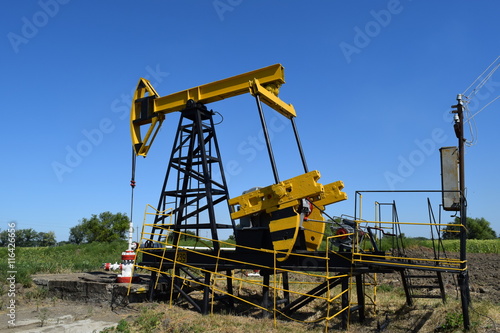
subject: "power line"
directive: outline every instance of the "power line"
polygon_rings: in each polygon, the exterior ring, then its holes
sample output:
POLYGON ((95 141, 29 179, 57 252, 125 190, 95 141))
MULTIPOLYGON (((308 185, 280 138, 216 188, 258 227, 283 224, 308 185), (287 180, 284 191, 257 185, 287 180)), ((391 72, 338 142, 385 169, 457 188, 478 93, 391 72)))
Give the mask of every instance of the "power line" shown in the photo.
POLYGON ((488 103, 482 108, 471 116, 468 120, 472 119, 474 117, 482 111, 487 107, 498 99, 500 98, 500 95, 496 96, 493 100, 488 103))
POLYGON ((468 106, 471 100, 478 94, 479 90, 485 86, 485 85, 491 78, 498 68, 500 68, 500 55, 467 87, 467 89, 462 93, 465 98, 464 109, 466 116, 464 122, 468 122, 469 130, 471 135, 471 139, 466 142, 467 146, 471 146, 477 143, 477 130, 475 121, 474 117, 498 99, 500 95, 496 96, 494 99, 489 102, 478 111, 471 115, 471 112, 468 106))
POLYGON ((496 70, 500 67, 500 56, 498 56, 469 86, 463 93, 463 95, 467 97, 469 100, 473 98, 477 93, 491 77, 496 70), (473 85, 497 62, 499 62, 487 75, 471 92, 469 95, 468 92, 473 85))

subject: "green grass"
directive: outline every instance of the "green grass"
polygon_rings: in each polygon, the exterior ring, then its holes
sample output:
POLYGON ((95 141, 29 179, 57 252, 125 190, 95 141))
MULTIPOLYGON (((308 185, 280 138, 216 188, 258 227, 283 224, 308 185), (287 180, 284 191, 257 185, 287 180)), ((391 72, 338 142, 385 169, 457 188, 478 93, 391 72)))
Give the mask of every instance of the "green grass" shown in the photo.
MULTIPOLYGON (((127 247, 127 242, 123 241, 117 241, 112 243, 70 244, 53 247, 16 248, 15 264, 15 268, 9 268, 7 260, 0 261, 0 277, 1 281, 6 281, 7 275, 7 271, 16 271, 16 283, 20 283, 25 287, 30 287, 32 283, 31 276, 36 273, 60 273, 77 272, 93 270, 99 270, 102 264, 106 262, 121 262, 121 254, 127 247)), ((0 257, 7 258, 7 248, 0 248, 0 257)))
MULTIPOLYGON (((500 254, 500 239, 480 240, 474 239, 467 240, 467 253, 491 253, 500 254)), ((405 248, 409 248, 422 246, 423 247, 432 248, 433 244, 432 240, 428 239, 404 238, 403 242, 405 247, 405 248)), ((460 242, 457 238, 452 240, 443 240, 443 246, 447 252, 460 252, 460 242)), ((393 241, 392 237, 387 237, 382 239, 381 249, 387 250, 393 247, 393 241)), ((435 245, 437 246, 439 242, 435 241, 435 245)))
MULTIPOLYGON (((472 239, 467 241, 467 252, 472 253, 491 253, 500 254, 500 239, 482 240, 472 239)), ((459 252, 460 248, 460 241, 457 239, 453 240, 444 240, 443 243, 446 250, 452 252, 459 252)), ((432 247, 432 240, 426 240, 424 241, 420 241, 421 246, 432 247)))

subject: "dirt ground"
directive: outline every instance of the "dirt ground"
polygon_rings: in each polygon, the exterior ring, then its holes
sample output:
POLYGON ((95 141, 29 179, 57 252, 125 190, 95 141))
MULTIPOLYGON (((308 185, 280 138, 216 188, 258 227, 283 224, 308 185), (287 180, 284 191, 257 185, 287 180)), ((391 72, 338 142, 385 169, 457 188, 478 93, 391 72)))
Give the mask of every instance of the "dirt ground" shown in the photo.
POLYGON ((472 298, 483 299, 487 299, 494 303, 500 303, 500 285, 499 281, 500 275, 500 254, 476 254, 472 253, 468 254, 470 285, 472 294, 472 298))
MULTIPOLYGON (((106 304, 81 304, 78 302, 45 299, 38 301, 20 304, 16 312, 16 327, 8 326, 5 319, 0 323, 0 332, 21 332, 25 333, 30 332, 71 333, 84 333, 99 332, 108 327, 115 326, 121 320, 134 315, 139 312, 136 307, 131 306, 126 309, 113 310, 106 304)), ((3 314, 3 318, 7 318, 3 314)))
MULTIPOLYGON (((16 306, 16 327, 8 327, 8 314, 5 310, 7 302, 5 293, 2 297, 3 306, 0 314, 3 318, 0 322, 0 331, 4 332, 99 332, 107 327, 114 326, 122 319, 132 320, 139 316, 144 303, 131 303, 126 306, 112 306, 108 303, 94 303, 86 301, 70 300, 62 300, 56 297, 48 297, 38 292, 36 288, 24 289, 17 285, 16 306)), ((468 253, 468 263, 471 295, 472 301, 486 300, 494 304, 500 305, 500 285, 498 281, 500 274, 500 254, 482 254, 468 253)), ((445 284, 448 296, 452 298, 458 295, 455 276, 450 275, 445 277, 445 284)), ((397 274, 387 274, 381 279, 382 283, 397 283, 397 274)), ((410 328, 404 330, 388 327, 384 332, 417 332, 421 331, 410 328)), ((417 250, 413 250, 412 255, 428 255, 428 249, 422 248, 417 250)), ((374 332, 374 325, 372 321, 371 329, 359 328, 355 332, 374 332)), ((423 332, 429 332, 428 328, 424 329, 423 332)), ((408 313, 407 316, 411 317, 412 313, 408 313)), ((422 318, 425 322, 425 314, 422 318)), ((500 323, 495 324, 500 327, 500 323)))

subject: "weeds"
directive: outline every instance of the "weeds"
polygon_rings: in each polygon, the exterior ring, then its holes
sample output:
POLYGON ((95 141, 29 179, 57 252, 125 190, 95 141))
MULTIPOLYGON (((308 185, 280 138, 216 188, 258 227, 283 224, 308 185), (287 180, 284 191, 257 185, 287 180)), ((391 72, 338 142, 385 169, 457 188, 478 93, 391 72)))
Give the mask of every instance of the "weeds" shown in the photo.
POLYGON ((38 313, 37 317, 40 321, 40 327, 43 327, 45 324, 49 316, 49 312, 47 308, 42 308, 39 311, 39 315, 38 313))
POLYGON ((392 285, 384 284, 380 284, 382 285, 378 285, 377 290, 381 292, 391 292, 395 289, 394 288, 392 285))
POLYGON ((445 316, 445 323, 438 327, 435 331, 438 332, 450 332, 456 329, 463 327, 463 316, 461 313, 455 312, 447 312, 445 316))
POLYGON ((150 333, 157 332, 159 327, 161 326, 163 314, 150 308, 143 308, 141 313, 138 318, 137 318, 131 322, 129 322, 123 319, 119 321, 116 327, 110 327, 105 329, 100 333, 129 333, 133 332, 150 333))
POLYGON ((147 333, 152 332, 157 328, 159 327, 161 323, 161 319, 162 315, 159 313, 151 309, 143 309, 142 313, 141 314, 134 322, 134 323, 136 327, 137 325, 141 332, 145 332, 147 333))
POLYGON ((463 325, 463 317, 462 313, 452 312, 451 313, 447 313, 445 317, 445 324, 442 326, 446 329, 452 329, 460 327, 464 326, 463 325))
POLYGON ((25 294, 25 297, 29 302, 34 301, 38 301, 46 298, 48 293, 47 288, 37 287, 35 289, 27 291, 25 294))
POLYGON ((129 333, 130 331, 130 327, 129 323, 125 320, 124 321, 123 319, 119 321, 117 326, 116 327, 116 332, 125 333, 129 333))

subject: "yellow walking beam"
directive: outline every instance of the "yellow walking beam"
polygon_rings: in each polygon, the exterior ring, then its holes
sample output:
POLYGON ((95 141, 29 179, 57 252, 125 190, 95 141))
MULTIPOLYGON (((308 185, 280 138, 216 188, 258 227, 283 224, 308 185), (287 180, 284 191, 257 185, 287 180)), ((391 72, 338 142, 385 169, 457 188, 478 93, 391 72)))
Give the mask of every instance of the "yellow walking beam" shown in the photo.
POLYGON ((284 76, 284 68, 280 63, 270 66, 235 76, 203 85, 161 97, 157 93, 148 80, 141 78, 134 94, 132 105, 130 123, 132 142, 137 155, 147 156, 146 155, 167 113, 183 110, 189 100, 206 104, 246 93, 258 94, 265 103, 286 117, 291 118, 296 116, 293 106, 285 103, 277 97, 281 85, 285 83, 284 76), (149 125, 146 135, 142 136, 140 130, 142 125, 149 125))

